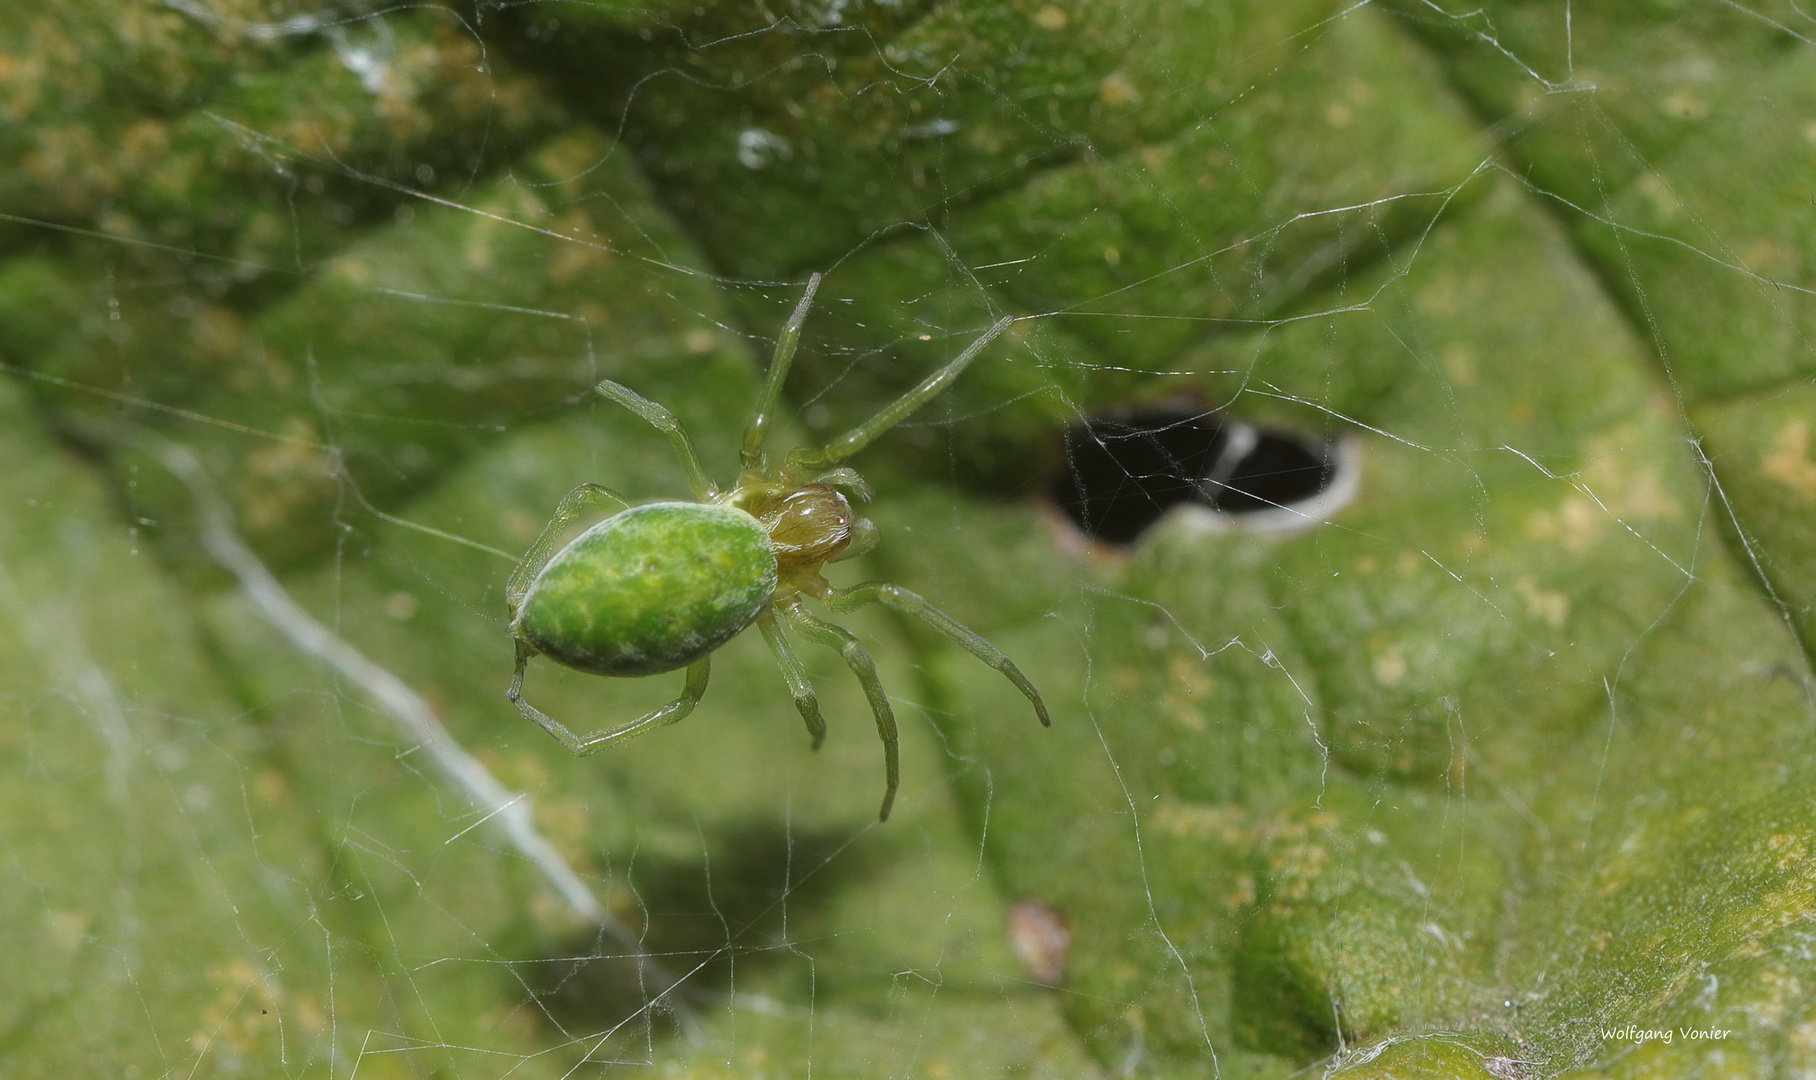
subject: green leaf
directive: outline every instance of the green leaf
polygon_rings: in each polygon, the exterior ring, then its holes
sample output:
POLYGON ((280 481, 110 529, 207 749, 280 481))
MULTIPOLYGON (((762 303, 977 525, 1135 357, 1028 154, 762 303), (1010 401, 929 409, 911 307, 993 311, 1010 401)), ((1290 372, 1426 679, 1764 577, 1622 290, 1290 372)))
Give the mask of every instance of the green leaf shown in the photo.
MULTIPOLYGON (((334 4, 71 2, 0 17, 0 741, 2 746, 0 1052, 8 1075, 720 1075, 1605 1076, 1800 1075, 1812 1005, 1811 641, 1816 490, 1810 336, 1811 22, 1796 5, 1286 4, 553 4, 355 11, 334 4), (511 708, 503 581, 566 491, 592 481, 644 502, 687 490, 662 435, 589 392, 608 377, 673 410, 724 484, 772 342, 810 272, 825 272, 771 449, 827 439, 868 417, 1008 314, 1017 318, 948 392, 851 462, 870 479, 882 545, 830 578, 894 580, 989 638, 1040 687, 1055 724, 1042 730, 1013 684, 917 622, 868 611, 842 618, 872 652, 902 724, 903 794, 879 826, 882 762, 864 695, 834 652, 803 652, 832 733, 815 754, 774 660, 752 634, 716 652, 708 697, 686 722, 587 759, 570 756, 511 708), (1348 491, 1285 530, 1184 506, 1123 549, 1081 537, 1051 496, 1077 423, 1146 409, 1283 430, 1336 447, 1348 491)), ((681 679, 599 680, 533 662, 527 697, 576 731, 612 726, 675 697, 681 679)))

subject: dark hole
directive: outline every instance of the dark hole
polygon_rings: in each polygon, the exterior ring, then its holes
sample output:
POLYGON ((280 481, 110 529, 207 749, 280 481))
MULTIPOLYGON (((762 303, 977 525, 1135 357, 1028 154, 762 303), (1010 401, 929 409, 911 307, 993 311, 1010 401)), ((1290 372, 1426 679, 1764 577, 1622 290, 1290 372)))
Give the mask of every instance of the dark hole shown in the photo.
POLYGON ((552 959, 518 966, 518 973, 551 1022, 572 1035, 621 1028, 631 1040, 647 1038, 652 1018, 672 1033, 672 1011, 656 1001, 697 1006, 731 985, 734 970, 783 962, 794 954, 782 937, 785 892, 789 922, 806 924, 825 907, 826 901, 856 875, 868 873, 871 865, 861 851, 846 846, 847 836, 793 833, 771 828, 757 828, 709 837, 710 860, 638 861, 629 877, 643 905, 642 958, 614 941, 589 933, 563 943, 552 959))
POLYGON ((1117 543, 1130 543, 1172 507, 1197 496, 1197 481, 1208 474, 1217 457, 1223 438, 1220 427, 1197 414, 1169 411, 1097 419, 1074 427, 1065 436, 1065 466, 1054 491, 1056 501, 1084 534, 1117 543))
POLYGON ((1065 465, 1054 487, 1054 499, 1081 531, 1095 538, 1119 544, 1131 543, 1175 505, 1191 501, 1234 516, 1293 506, 1329 488, 1335 468, 1328 444, 1288 432, 1258 429, 1209 414, 1175 409, 1159 409, 1104 416, 1073 427, 1064 438, 1065 465))
POLYGON ((1317 494, 1329 486, 1334 466, 1326 447, 1320 444, 1314 449, 1291 434, 1263 431, 1253 431, 1253 441, 1245 453, 1237 452, 1228 478, 1219 486, 1214 481, 1206 485, 1212 507, 1220 511, 1241 514, 1288 506, 1317 494))

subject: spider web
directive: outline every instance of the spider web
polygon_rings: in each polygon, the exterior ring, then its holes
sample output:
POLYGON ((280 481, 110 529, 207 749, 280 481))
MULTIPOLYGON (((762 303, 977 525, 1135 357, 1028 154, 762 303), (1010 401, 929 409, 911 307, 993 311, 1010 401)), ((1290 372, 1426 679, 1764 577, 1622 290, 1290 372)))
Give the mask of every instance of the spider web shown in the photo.
MULTIPOLYGON (((1606 13, 1562 3, 1018 4, 368 4, 67 0, 0 14, 0 462, 0 761, 1 1072, 21 1076, 1163 1076, 1690 1074, 1723 1061, 1786 1077, 1813 1069, 1809 772, 1812 420, 1809 251, 1816 19, 1795 3, 1677 3, 1606 13), (865 697, 836 654, 799 642, 832 732, 817 754, 756 634, 721 649, 705 701, 682 725, 576 760, 509 708, 503 581, 566 491, 588 480, 646 502, 686 491, 662 436, 588 392, 609 377, 672 409, 724 484, 775 336, 810 272, 824 272, 770 450, 825 440, 870 416, 1008 314, 1016 322, 941 396, 852 462, 873 486, 881 546, 828 576, 910 587, 1010 654, 1054 710, 1044 731, 1009 682, 915 623, 871 610, 840 618, 874 655, 902 728, 903 791, 888 823, 875 821, 883 769, 865 697), (1254 447, 1325 455, 1288 484, 1254 447)), ((528 699, 578 730, 610 726, 673 698, 679 679, 599 680, 533 663, 528 699)))

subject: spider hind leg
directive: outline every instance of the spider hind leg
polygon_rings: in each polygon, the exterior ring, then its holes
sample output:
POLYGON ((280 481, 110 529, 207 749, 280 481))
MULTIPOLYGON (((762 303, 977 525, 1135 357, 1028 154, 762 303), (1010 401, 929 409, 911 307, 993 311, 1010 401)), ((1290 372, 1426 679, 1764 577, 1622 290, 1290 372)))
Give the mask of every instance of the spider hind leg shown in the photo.
POLYGON ((766 611, 758 620, 759 629, 777 659, 792 697, 812 738, 812 748, 818 751, 826 736, 826 726, 814 691, 803 666, 772 613, 766 611))
POLYGON ((596 483, 581 483, 562 499, 552 517, 534 543, 519 562, 507 581, 505 598, 510 616, 514 620, 531 584, 554 555, 556 545, 569 525, 577 518, 587 502, 605 508, 629 508, 629 502, 612 490, 596 483))
POLYGON ((886 791, 879 813, 879 821, 887 821, 899 786, 899 746, 897 729, 891 705, 883 688, 872 659, 855 636, 843 628, 816 618, 796 604, 782 610, 790 624, 810 640, 838 651, 861 685, 872 709, 885 754, 886 791))
POLYGON ((1038 691, 1031 682, 1009 658, 989 642, 909 590, 882 581, 871 581, 844 589, 828 589, 822 598, 833 611, 846 612, 874 603, 921 620, 1005 676, 1031 702, 1041 725, 1051 726, 1050 716, 1038 691))
POLYGON ((687 667, 683 694, 677 699, 617 728, 605 729, 581 736, 528 703, 521 692, 528 661, 536 651, 520 639, 516 644, 516 665, 506 695, 522 715, 540 726, 576 756, 586 756, 653 730, 680 721, 691 713, 704 694, 710 676, 710 658, 703 658, 687 667))

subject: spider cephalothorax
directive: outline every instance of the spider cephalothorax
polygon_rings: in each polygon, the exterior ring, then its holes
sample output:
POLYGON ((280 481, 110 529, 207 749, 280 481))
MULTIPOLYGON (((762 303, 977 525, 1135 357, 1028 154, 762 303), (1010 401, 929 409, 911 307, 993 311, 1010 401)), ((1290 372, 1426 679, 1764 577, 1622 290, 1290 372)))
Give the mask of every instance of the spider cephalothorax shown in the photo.
POLYGON ((736 489, 728 502, 752 515, 768 535, 778 561, 781 580, 778 591, 800 591, 802 585, 811 581, 825 563, 857 556, 875 544, 876 528, 867 520, 856 515, 845 495, 827 483, 814 482, 780 490, 770 483, 736 489))
POLYGON ((894 715, 869 656, 853 634, 808 612, 804 596, 843 612, 875 602, 921 619, 1005 675, 1030 699, 1042 724, 1050 721, 1034 686, 1000 651, 908 590, 879 581, 837 589, 820 574, 825 564, 861 554, 877 542, 877 528, 854 512, 846 493, 867 500, 871 492, 856 472, 838 465, 946 387, 1012 320, 1002 318, 966 350, 879 414, 821 449, 795 449, 780 468, 769 469, 761 447, 797 340, 820 278, 815 274, 780 337, 757 408, 743 436, 740 482, 727 492, 708 480, 683 429, 668 411, 614 382, 599 383, 598 392, 643 417, 669 438, 697 502, 659 502, 626 509, 592 526, 557 552, 554 546, 587 502, 629 504, 599 484, 582 484, 567 495, 506 584, 517 661, 507 697, 576 755, 591 753, 689 715, 707 687, 712 652, 755 622, 775 653, 792 696, 818 747, 826 731, 816 698, 783 627, 838 651, 864 687, 885 749, 887 788, 879 817, 887 819, 900 780, 894 715), (625 725, 581 737, 524 701, 520 692, 528 660, 539 653, 584 673, 638 677, 686 668, 683 697, 625 725))

